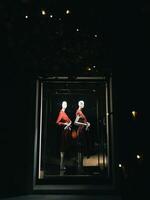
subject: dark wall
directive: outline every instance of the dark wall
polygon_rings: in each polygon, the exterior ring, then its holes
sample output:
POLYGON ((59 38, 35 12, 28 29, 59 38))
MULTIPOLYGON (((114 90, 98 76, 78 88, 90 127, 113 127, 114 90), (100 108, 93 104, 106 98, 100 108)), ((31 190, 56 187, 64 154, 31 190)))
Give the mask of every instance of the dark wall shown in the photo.
MULTIPOLYGON (((127 3, 119 5, 114 3, 114 11, 110 33, 112 37, 113 60, 110 61, 113 66, 113 88, 116 117, 115 121, 117 128, 117 132, 116 136, 119 149, 119 154, 120 160, 127 163, 129 177, 127 179, 121 178, 123 189, 129 193, 141 192, 140 188, 145 188, 145 176, 147 172, 145 169, 146 164, 146 147, 148 146, 149 126, 149 118, 145 116, 148 114, 147 108, 149 107, 148 95, 149 91, 149 74, 147 71, 149 64, 148 50, 149 48, 148 43, 149 33, 148 28, 149 10, 149 4, 140 4, 127 3), (144 165, 137 165, 135 157, 136 151, 144 152, 144 165), (134 123, 129 115, 133 108, 140 113, 138 120, 134 123)), ((0 194, 4 196, 28 193, 32 192, 32 172, 34 139, 34 125, 35 103, 35 75, 31 66, 35 58, 31 63, 28 59, 25 64, 24 56, 24 52, 20 53, 19 47, 15 52, 17 41, 16 37, 20 35, 19 29, 12 29, 11 23, 8 23, 8 14, 11 20, 11 14, 6 12, 7 5, 4 10, 2 6, 4 24, 1 29, 4 31, 1 35, 1 40, 5 43, 2 47, 0 65, 1 65, 0 74, 0 101, 0 114, 1 118, 0 129, 0 164, 1 168, 0 173, 0 194), (8 38, 14 33, 13 43, 8 38), (6 38, 5 31, 11 31, 6 38)))
POLYGON ((33 188, 31 187, 32 181, 32 171, 33 149, 34 126, 35 98, 35 90, 34 79, 32 75, 28 72, 22 69, 21 66, 18 69, 12 62, 12 65, 5 65, 5 69, 1 70, 1 123, 0 130, 1 138, 0 136, 1 158, 1 180, 0 195, 9 195, 22 194, 28 192, 33 188))
MULTIPOLYGON (((32 193, 32 178, 33 156, 34 140, 35 106, 35 82, 36 76, 31 71, 15 66, 12 69, 10 65, 1 71, 4 76, 1 77, 1 133, 0 141, 1 153, 1 185, 0 192, 1 196, 13 196, 15 195, 32 193)), ((129 73, 126 70, 123 76, 115 74, 113 81, 113 86, 115 113, 115 128, 117 127, 115 134, 115 145, 117 146, 118 162, 122 162, 126 167, 128 176, 126 178, 122 172, 122 170, 119 178, 121 189, 126 194, 135 194, 138 189, 138 194, 145 190, 145 184, 143 184, 144 179, 147 172, 145 169, 146 158, 146 147, 148 140, 146 118, 144 113, 147 106, 144 94, 145 82, 140 81, 140 76, 141 74, 136 71, 136 77, 133 78, 133 72, 129 73), (138 152, 144 153, 144 164, 138 165, 136 158, 138 152), (131 116, 131 112, 134 108, 138 113, 138 117, 136 121, 132 120, 131 116)))

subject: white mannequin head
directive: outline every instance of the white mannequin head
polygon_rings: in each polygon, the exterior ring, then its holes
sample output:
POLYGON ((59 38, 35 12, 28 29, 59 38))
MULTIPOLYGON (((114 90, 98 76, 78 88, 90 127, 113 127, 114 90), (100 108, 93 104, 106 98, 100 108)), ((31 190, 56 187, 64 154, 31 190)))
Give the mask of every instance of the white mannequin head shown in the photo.
POLYGON ((68 102, 64 101, 62 103, 62 108, 65 109, 67 108, 67 103, 68 102))
POLYGON ((84 108, 84 100, 83 102, 82 100, 78 102, 78 104, 80 108, 84 108))

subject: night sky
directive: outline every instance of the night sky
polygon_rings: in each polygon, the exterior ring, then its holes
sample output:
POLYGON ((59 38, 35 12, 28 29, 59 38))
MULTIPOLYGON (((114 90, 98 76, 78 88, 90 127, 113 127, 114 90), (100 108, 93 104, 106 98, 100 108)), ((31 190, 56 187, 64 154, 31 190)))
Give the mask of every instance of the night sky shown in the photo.
POLYGON ((34 111, 31 110, 34 105, 34 88, 31 82, 39 75, 50 76, 48 75, 87 76, 99 76, 112 74, 113 80, 113 90, 115 110, 115 121, 117 129, 118 153, 118 162, 124 166, 128 177, 125 176, 121 168, 120 173, 121 190, 124 195, 133 193, 140 188, 144 191, 144 186, 140 183, 145 181, 146 167, 146 149, 148 142, 148 136, 149 132, 147 115, 148 101, 147 95, 149 90, 148 86, 149 48, 148 44, 149 30, 148 20, 150 13, 150 4, 145 1, 135 2, 127 1, 123 3, 110 1, 90 0, 83 1, 79 0, 45 0, 41 1, 29 0, 11 1, 3 0, 0 4, 1 28, 0 27, 1 35, 1 99, 1 133, 2 159, 4 174, 2 180, 4 181, 3 190, 4 194, 13 193, 12 184, 20 188, 15 193, 26 193, 30 191, 30 186, 26 187, 30 179, 27 176, 32 167, 27 164, 33 160, 27 156, 32 148, 28 148, 32 142, 34 127, 34 111), (25 183, 20 186, 19 183, 21 179, 22 170, 24 170, 25 183), (138 113, 134 119, 131 113, 134 110, 138 113), (138 153, 141 157, 140 162, 136 157, 138 153), (18 167, 18 160, 22 163, 18 167), (9 171, 13 168, 14 174, 9 171))

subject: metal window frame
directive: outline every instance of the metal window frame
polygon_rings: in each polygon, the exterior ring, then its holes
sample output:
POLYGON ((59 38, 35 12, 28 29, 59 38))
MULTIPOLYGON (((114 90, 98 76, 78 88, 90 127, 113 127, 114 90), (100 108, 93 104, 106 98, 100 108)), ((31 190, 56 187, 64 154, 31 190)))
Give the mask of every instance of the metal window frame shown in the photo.
POLYGON ((114 140, 113 135, 114 137, 113 131, 114 133, 113 120, 113 109, 112 88, 112 76, 106 77, 102 76, 104 77, 78 77, 77 76, 75 80, 70 80, 70 78, 68 77, 38 77, 36 83, 36 97, 35 102, 36 100, 35 117, 35 128, 34 149, 34 157, 33 178, 33 191, 46 191, 50 192, 59 191, 68 192, 66 193, 73 191, 79 191, 81 192, 89 190, 90 191, 99 191, 112 190, 116 189, 116 185, 117 185, 116 181, 114 153, 114 140), (107 145, 108 165, 108 176, 111 176, 111 180, 110 183, 106 184, 99 184, 95 185, 85 184, 41 184, 37 183, 37 175, 40 180, 41 176, 40 172, 41 166, 41 153, 42 145, 41 147, 42 127, 42 122, 43 106, 42 102, 43 96, 43 81, 51 81, 56 83, 62 81, 66 81, 71 83, 73 81, 86 81, 84 80, 91 81, 98 81, 102 80, 105 81, 106 99, 106 125, 107 139, 107 143, 111 144, 112 145, 107 145), (40 104, 40 108, 39 110, 39 106, 40 104), (39 118, 39 114, 40 112, 40 116, 39 118))

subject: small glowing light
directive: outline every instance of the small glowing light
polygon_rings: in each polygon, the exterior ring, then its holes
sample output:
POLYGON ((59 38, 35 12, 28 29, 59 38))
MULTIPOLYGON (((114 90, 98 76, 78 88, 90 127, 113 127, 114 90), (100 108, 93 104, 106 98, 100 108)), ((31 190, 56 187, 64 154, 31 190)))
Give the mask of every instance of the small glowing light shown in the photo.
POLYGON ((122 166, 120 163, 119 165, 120 169, 122 166))
POLYGON ((63 19, 60 18, 57 20, 61 21, 63 19))
POLYGON ((27 20, 28 16, 28 15, 26 15, 25 17, 27 20))
POLYGON ((79 30, 77 27, 76 31, 78 32, 79 30))
POLYGON ((46 15, 46 13, 43 9, 42 11, 42 15, 46 15))
POLYGON ((96 68, 95 64, 93 67, 94 68, 96 68))
POLYGON ((67 9, 66 12, 66 14, 70 14, 70 10, 67 9))
POLYGON ((91 71, 91 68, 89 67, 86 69, 89 71, 91 71))
MULTIPOLYGON (((53 15, 51 13, 50 18, 53 18, 53 15)), ((60 18, 59 17, 59 19, 60 19, 60 18)))
POLYGON ((139 155, 136 156, 138 160, 139 159, 142 157, 139 155))
POLYGON ((132 111, 132 116, 135 118, 137 116, 137 112, 136 111, 132 111))
POLYGON ((95 34, 94 37, 97 38, 98 36, 99 35, 95 34))

